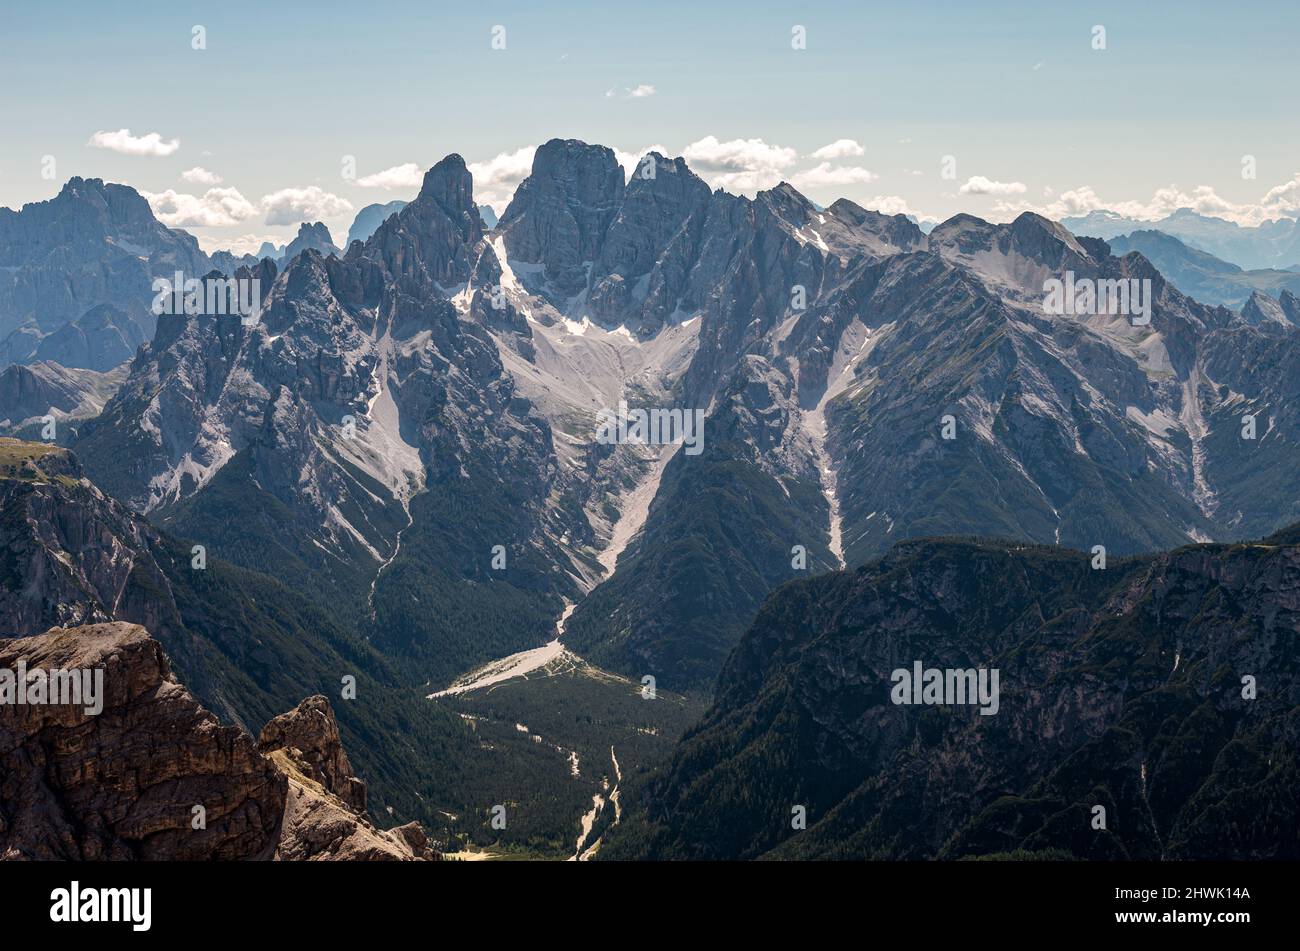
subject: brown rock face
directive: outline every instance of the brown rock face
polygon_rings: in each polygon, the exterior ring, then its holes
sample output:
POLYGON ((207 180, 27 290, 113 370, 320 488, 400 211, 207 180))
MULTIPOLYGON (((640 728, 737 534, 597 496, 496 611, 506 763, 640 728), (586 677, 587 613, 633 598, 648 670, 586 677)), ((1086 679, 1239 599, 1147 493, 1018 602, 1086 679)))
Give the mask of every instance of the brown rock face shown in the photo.
POLYGON ((302 773, 338 798, 353 811, 364 814, 366 806, 366 784, 354 775, 342 743, 332 709, 324 696, 317 695, 308 698, 292 711, 275 717, 261 730, 258 749, 267 754, 286 748, 302 773))
POLYGON ((430 847, 421 827, 416 822, 387 831, 377 830, 363 814, 351 811, 342 801, 305 776, 288 750, 278 750, 270 754, 270 759, 290 781, 280 839, 273 857, 279 861, 323 860, 376 861, 432 860, 439 857, 430 847))
POLYGON ((138 625, 107 623, 69 629, 55 628, 40 636, 0 641, 0 668, 76 670, 102 669, 102 712, 90 716, 83 705, 0 705, 0 858, 45 860, 158 859, 233 859, 253 857, 273 849, 284 810, 287 782, 241 730, 221 726, 173 676, 160 646, 138 625), (195 806, 203 807, 205 828, 195 829, 195 806))
POLYGON ((295 709, 272 719, 260 733, 259 748, 290 781, 281 838, 274 857, 278 860, 386 860, 429 859, 436 858, 418 822, 387 831, 376 830, 365 816, 366 788, 364 781, 353 775, 330 703, 324 696, 316 695, 306 699, 295 709))
POLYGON ((292 712, 275 718, 262 732, 261 748, 242 730, 223 726, 175 679, 160 645, 137 625, 117 622, 54 629, 37 636, 0 641, 0 859, 59 860, 343 859, 400 860, 436 858, 418 824, 380 832, 365 818, 365 784, 353 775, 330 706, 323 696, 310 697, 292 712), (91 690, 74 703, 18 703, 17 671, 26 669, 28 682, 52 671, 89 671, 91 690))

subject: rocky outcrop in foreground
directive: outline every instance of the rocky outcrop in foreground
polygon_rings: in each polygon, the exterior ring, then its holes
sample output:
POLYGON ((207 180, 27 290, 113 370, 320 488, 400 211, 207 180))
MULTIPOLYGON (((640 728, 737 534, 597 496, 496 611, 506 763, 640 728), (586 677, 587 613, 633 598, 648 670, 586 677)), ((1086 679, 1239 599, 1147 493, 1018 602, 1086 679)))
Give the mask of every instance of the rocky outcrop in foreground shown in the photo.
POLYGON ((328 700, 317 695, 268 724, 259 743, 238 728, 222 726, 175 678, 160 645, 141 626, 116 622, 50 630, 43 635, 0 641, 0 859, 59 860, 345 859, 350 860, 403 860, 436 858, 418 824, 381 832, 364 816, 365 786, 351 771, 328 700), (16 704, 17 692, 4 674, 23 665, 32 679, 36 671, 102 671, 102 691, 75 704, 16 704))
POLYGON ((289 788, 275 858, 282 860, 322 859, 345 860, 429 859, 436 858, 419 823, 412 822, 388 831, 377 830, 366 818, 366 784, 352 772, 331 707, 325 697, 318 695, 307 698, 293 711, 276 717, 262 729, 258 748, 288 780, 289 788))

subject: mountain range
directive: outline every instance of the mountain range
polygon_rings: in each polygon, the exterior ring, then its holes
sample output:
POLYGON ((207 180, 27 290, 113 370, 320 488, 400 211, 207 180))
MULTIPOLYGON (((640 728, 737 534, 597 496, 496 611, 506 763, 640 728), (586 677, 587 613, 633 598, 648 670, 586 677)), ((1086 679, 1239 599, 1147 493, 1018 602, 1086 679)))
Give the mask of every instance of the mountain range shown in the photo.
POLYGON ((1112 252, 1121 256, 1133 251, 1141 253, 1169 280, 1190 296, 1203 303, 1226 306, 1240 311, 1254 294, 1275 298, 1296 295, 1300 290, 1300 269, 1292 270, 1262 269, 1246 270, 1191 247, 1171 235, 1156 230, 1144 230, 1107 239, 1112 252))
POLYGON ((1164 218, 1151 221, 1134 219, 1112 211, 1098 210, 1083 216, 1062 218, 1061 223, 1076 234, 1109 240, 1136 231, 1158 231, 1178 239, 1190 247, 1207 253, 1245 269, 1276 269, 1294 271, 1300 266, 1300 222, 1293 218, 1279 218, 1254 226, 1245 226, 1217 217, 1200 214, 1189 208, 1180 208, 1164 218))
MULTIPOLYGON (((910 857, 1083 848, 1033 825, 1074 807, 1075 785, 1032 785, 1109 730, 1166 740, 1149 709, 1164 688, 1126 653, 1112 703, 1071 746, 1042 744, 1000 772, 990 764, 958 808, 941 795, 954 776, 910 761, 891 783, 881 778, 917 735, 946 761, 971 740, 970 726, 875 717, 850 671, 801 667, 854 617, 844 650, 878 675, 880 632, 904 630, 889 656, 920 652, 924 633, 969 633, 942 648, 971 658, 1027 654, 1074 685, 1105 663, 1106 605, 1136 598, 1158 559, 1225 559, 1238 549, 1181 547, 1262 538, 1300 519, 1294 485, 1300 313, 1286 280, 1230 271, 1157 235, 1105 242, 1030 213, 1002 225, 961 214, 930 229, 841 200, 820 208, 786 183, 749 198, 710 188, 683 160, 651 152, 629 177, 611 148, 559 138, 543 144, 501 219, 489 224, 460 155, 435 163, 412 200, 365 208, 341 252, 324 226, 307 224, 278 257, 205 256, 190 236, 163 227, 131 188, 75 178, 51 201, 0 214, 0 261, 17 276, 0 301, 0 335, 17 359, 0 373, 0 419, 7 432, 37 441, 53 415, 58 446, 6 443, 4 632, 20 635, 117 620, 145 626, 200 701, 246 731, 352 674, 372 701, 338 706, 339 730, 388 815, 468 835, 450 816, 484 816, 489 805, 470 781, 535 761, 531 729, 484 744, 471 729, 509 709, 541 713, 539 683, 485 711, 447 691, 483 665, 555 644, 566 690, 600 701, 628 754, 602 778, 558 768, 556 801, 601 799, 576 851, 608 835, 612 855, 751 857, 788 854, 910 857), (770 820, 795 802, 745 799, 767 755, 789 768, 765 787, 776 798, 817 792, 816 821, 849 807, 946 817, 923 843, 899 844, 888 826, 850 841, 833 821, 788 844, 770 820), (235 314, 151 313, 151 279, 179 270, 196 279, 259 281, 262 301, 255 322, 235 314), (598 419, 621 406, 700 415, 702 447, 600 437, 598 419), (1058 314, 1044 304, 1049 283, 1132 284, 1149 318, 1103 309, 1058 314), (618 833, 607 807, 625 771, 653 801, 618 833), (700 795, 714 779, 751 809, 728 833, 700 795), (716 704, 655 777, 690 708, 716 704), (1196 299, 1189 276, 1232 292, 1240 310, 1196 299), (625 703, 645 683, 672 699, 651 715, 625 703), (1026 801, 980 825, 994 789, 1026 801), (964 548, 913 540, 954 535, 1011 538, 964 548), (1121 567, 1091 577, 1078 560, 1101 549, 1121 567), (918 586, 933 569, 932 589, 881 601, 886 586, 918 586), (491 758, 493 747, 514 749, 508 769, 491 758), (786 710, 794 733, 772 731, 786 710)), ((1214 705, 1216 754, 1247 727, 1210 687, 1209 660, 1225 650, 1188 615, 1180 716, 1214 705)), ((1208 808, 1171 797, 1141 829, 1086 854, 1188 854, 1208 808)), ((997 720, 997 744, 1085 717, 1039 689, 1028 712, 997 720)), ((1241 598, 1268 617, 1269 591, 1224 589, 1225 568, 1203 567, 1162 583, 1153 600, 1192 584, 1202 600, 1241 598)), ((1286 748, 1281 712, 1265 704, 1268 731, 1243 741, 1255 752, 1286 748)), ((517 846, 558 850, 564 826, 540 818, 517 846)), ((558 752, 597 749, 586 723, 558 752)), ((1139 807, 1117 777, 1109 803, 1139 807)), ((1245 834, 1233 848, 1253 855, 1263 847, 1245 834)), ((1142 640, 1126 627, 1122 654, 1142 640)))

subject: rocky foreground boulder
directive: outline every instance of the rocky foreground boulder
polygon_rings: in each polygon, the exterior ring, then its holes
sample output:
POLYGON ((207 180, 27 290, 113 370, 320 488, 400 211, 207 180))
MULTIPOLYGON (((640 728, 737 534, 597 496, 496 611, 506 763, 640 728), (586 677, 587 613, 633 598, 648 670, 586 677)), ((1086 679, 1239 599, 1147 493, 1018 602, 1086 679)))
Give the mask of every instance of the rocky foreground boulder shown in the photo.
POLYGON ((404 860, 437 858, 417 823, 387 831, 377 830, 364 813, 365 785, 351 771, 328 700, 316 695, 268 724, 259 742, 237 728, 224 726, 176 680, 161 646, 141 626, 117 622, 50 630, 39 636, 0 640, 0 860, 130 860, 275 859, 404 860), (92 678, 77 703, 18 703, 19 693, 32 700, 30 685, 52 671, 91 671, 92 678), (26 669, 30 688, 24 693, 4 673, 26 669), (93 687, 101 670, 102 688, 93 687))

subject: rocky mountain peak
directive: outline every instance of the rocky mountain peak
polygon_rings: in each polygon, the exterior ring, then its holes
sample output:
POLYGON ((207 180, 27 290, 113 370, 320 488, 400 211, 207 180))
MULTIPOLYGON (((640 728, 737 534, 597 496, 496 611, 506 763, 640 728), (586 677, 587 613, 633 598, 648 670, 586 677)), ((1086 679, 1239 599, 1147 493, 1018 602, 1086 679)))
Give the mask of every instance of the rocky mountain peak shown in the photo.
POLYGON ((482 238, 482 221, 473 200, 473 184, 472 177, 461 155, 453 153, 442 159, 426 173, 418 198, 432 200, 456 227, 465 243, 472 244, 482 238))
POLYGON ((552 139, 537 149, 530 175, 520 185, 498 226, 511 260, 543 265, 546 278, 563 294, 576 294, 587 283, 585 264, 598 256, 602 239, 620 207, 626 187, 624 172, 611 149, 574 140, 552 139))
POLYGON ((927 246, 926 236, 913 220, 902 214, 890 215, 866 209, 847 199, 838 199, 818 216, 817 231, 833 250, 846 254, 858 249, 874 257, 885 257, 893 254, 923 249, 927 246))
POLYGON ((50 630, 37 636, 0 641, 0 667, 101 671, 100 711, 83 705, 37 704, 0 706, 0 723, 7 740, 0 755, 5 782, 0 801, 0 856, 40 860, 235 859, 265 855, 274 849, 288 783, 257 751, 252 739, 235 728, 221 727, 175 679, 160 645, 138 625, 116 622, 50 630), (193 807, 202 808, 206 828, 192 829, 193 807))
POLYGON ((979 217, 963 212, 952 216, 936 225, 931 231, 929 236, 932 243, 945 244, 962 235, 987 235, 995 226, 979 217))
POLYGON ((1035 213, 1025 211, 1010 224, 1010 231, 1019 247, 1032 256, 1032 252, 1062 246, 1077 255, 1084 257, 1089 256, 1072 233, 1060 224, 1035 213))
POLYGON ((327 226, 322 222, 309 223, 304 221, 299 227, 298 233, 286 248, 283 256, 286 261, 290 261, 298 255, 307 250, 315 250, 326 256, 337 255, 341 253, 333 241, 327 226))
MULTIPOLYGON (((1293 319, 1281 302, 1262 291, 1256 289, 1241 309, 1242 318, 1255 327, 1274 325, 1289 326, 1293 324, 1293 319)), ((1295 312, 1295 297, 1287 292, 1293 315, 1295 312)))
POLYGON ((783 181, 771 189, 758 192, 755 199, 756 204, 766 207, 779 217, 797 226, 806 221, 817 210, 814 204, 788 182, 783 181))
MULTIPOLYGON (((20 214, 26 216, 30 212, 55 229, 43 238, 47 243, 64 242, 70 239, 82 241, 91 240, 97 234, 112 240, 131 239, 142 242, 185 245, 186 250, 198 253, 197 241, 185 232, 173 232, 157 221, 147 200, 135 189, 126 185, 105 182, 101 179, 73 177, 68 180, 55 198, 48 201, 25 205, 20 214)), ((17 224, 18 216, 7 218, 11 224, 17 224)))
POLYGON ((633 168, 625 189, 627 196, 644 191, 661 194, 675 194, 688 193, 695 195, 702 193, 705 199, 712 193, 710 187, 691 170, 682 157, 668 158, 655 150, 643 155, 633 168))
POLYGON ((458 211, 470 202, 464 189, 468 185, 472 195, 472 177, 462 156, 457 153, 451 153, 433 165, 425 174, 418 197, 431 197, 438 201, 444 208, 453 208, 458 211))
MULTIPOLYGON (((641 329, 653 329, 667 316, 669 287, 656 281, 653 273, 672 243, 686 230, 701 223, 712 195, 708 185, 688 168, 683 158, 668 159, 652 151, 636 165, 617 212, 602 239, 599 253, 592 267, 588 304, 599 319, 612 323, 623 323, 648 302, 653 316, 641 314, 634 319, 641 329)), ((670 262, 675 271, 683 265, 670 262)))
POLYGON ((262 728, 258 743, 259 751, 268 754, 277 750, 288 750, 298 761, 304 773, 336 796, 356 812, 364 812, 366 807, 366 788, 364 782, 355 776, 343 746, 334 712, 325 696, 316 695, 306 699, 293 710, 275 717, 262 728))
POLYGON ((1011 223, 997 224, 966 214, 959 214, 935 227, 928 236, 928 247, 949 262, 977 276, 997 294, 1005 299, 1017 299, 1025 303, 1041 300, 1045 279, 1064 279, 1066 272, 1075 272, 1080 276, 1096 276, 1108 252, 1103 242, 1096 242, 1096 249, 1090 250, 1063 227, 1036 214, 1023 213, 1011 223))
POLYGON ((108 183, 98 178, 88 179, 74 176, 65 183, 54 200, 64 204, 79 204, 100 209, 121 221, 133 221, 138 223, 154 219, 148 201, 133 188, 124 185, 108 183))
POLYGON ((1016 254, 1048 266, 1055 266, 1071 259, 1085 259, 1090 256, 1071 233, 1060 225, 1034 213, 1024 212, 1009 224, 994 224, 968 214, 958 214, 935 227, 929 235, 929 247, 948 257, 967 262, 975 255, 986 251, 1002 255, 1016 254))

